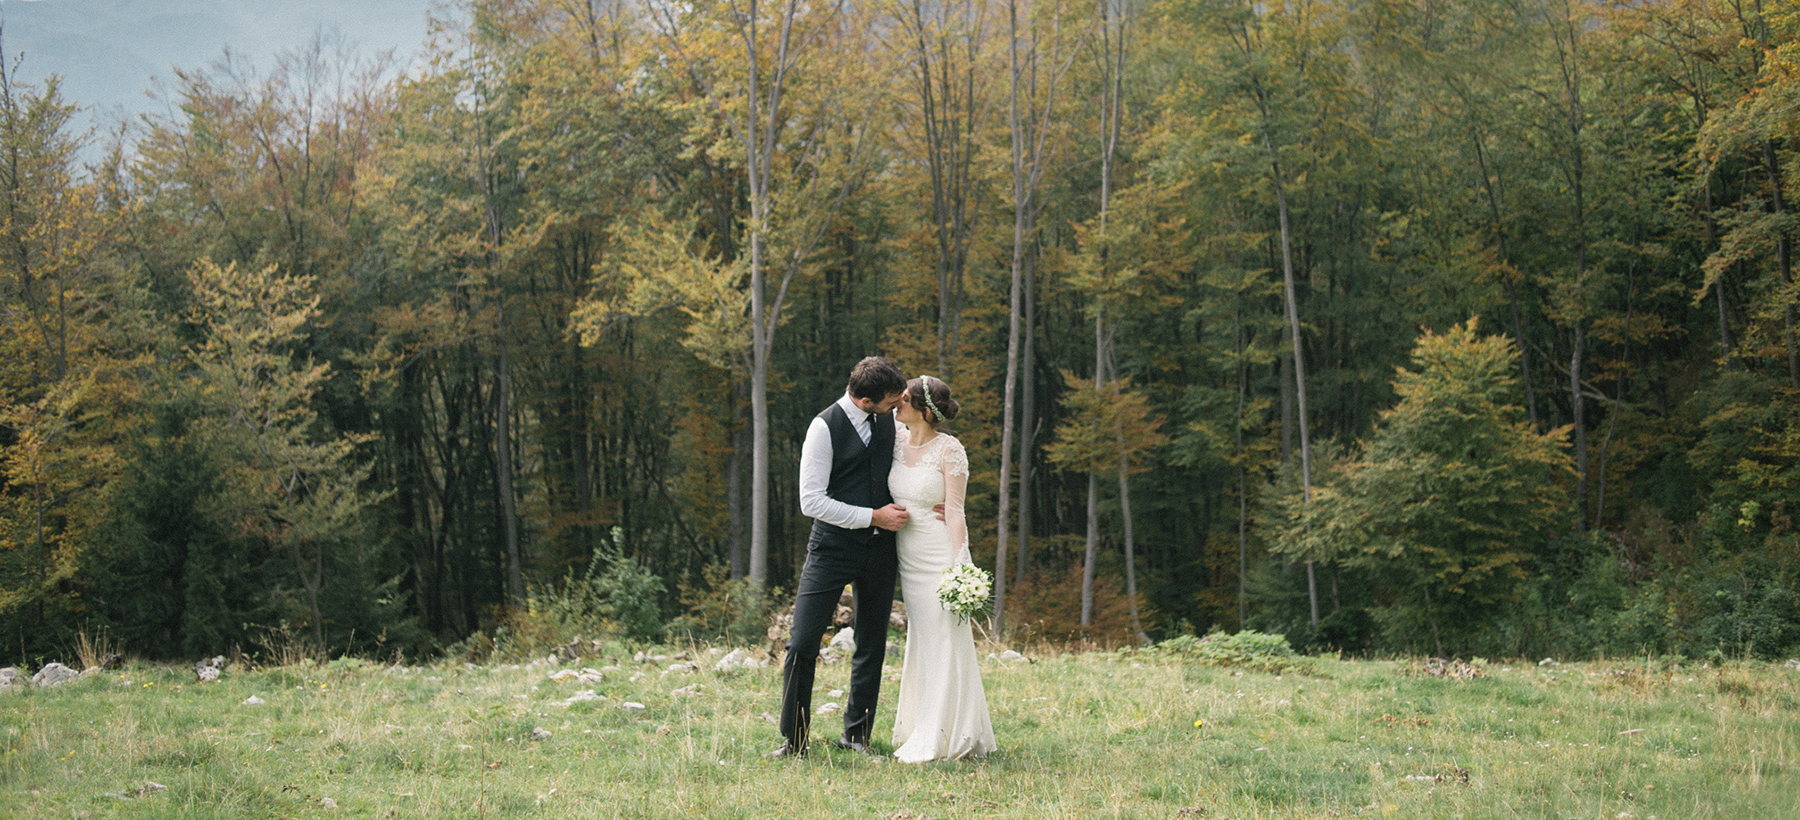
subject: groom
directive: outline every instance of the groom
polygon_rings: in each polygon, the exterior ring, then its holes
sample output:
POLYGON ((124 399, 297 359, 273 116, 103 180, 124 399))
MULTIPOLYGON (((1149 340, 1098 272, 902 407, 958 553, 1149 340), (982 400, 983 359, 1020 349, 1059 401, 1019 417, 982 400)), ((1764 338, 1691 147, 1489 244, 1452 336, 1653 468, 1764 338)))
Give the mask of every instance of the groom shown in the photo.
POLYGON ((807 753, 815 672, 823 633, 832 620, 844 585, 853 584, 856 641, 843 734, 835 745, 867 754, 887 644, 885 639, 898 568, 894 532, 907 525, 908 511, 892 502, 887 482, 894 446, 894 424, 888 415, 901 400, 907 381, 894 364, 884 357, 867 357, 853 368, 845 394, 813 419, 801 450, 799 490, 802 513, 815 519, 798 587, 785 663, 780 729, 785 741, 770 756, 776 758, 799 757, 807 753))

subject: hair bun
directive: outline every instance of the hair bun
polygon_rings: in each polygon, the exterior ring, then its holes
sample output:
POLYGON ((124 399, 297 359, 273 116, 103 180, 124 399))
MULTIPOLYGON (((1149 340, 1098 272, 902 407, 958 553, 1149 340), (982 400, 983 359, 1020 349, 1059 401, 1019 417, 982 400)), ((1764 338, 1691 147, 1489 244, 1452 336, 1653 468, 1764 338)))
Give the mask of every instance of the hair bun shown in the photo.
POLYGON ((959 403, 950 398, 935 399, 938 405, 937 409, 941 412, 946 422, 955 419, 959 410, 959 403))

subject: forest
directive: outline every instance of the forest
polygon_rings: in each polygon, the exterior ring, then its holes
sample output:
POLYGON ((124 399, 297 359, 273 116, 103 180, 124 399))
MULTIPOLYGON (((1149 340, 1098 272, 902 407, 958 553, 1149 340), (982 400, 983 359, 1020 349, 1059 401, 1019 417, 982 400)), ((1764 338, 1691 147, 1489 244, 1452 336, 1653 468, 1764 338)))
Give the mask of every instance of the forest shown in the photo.
POLYGON ((1795 340, 1794 201, 1800 189, 1800 8, 1761 0, 1291 0, 964 0, 802 3, 797 0, 467 0, 433 25, 420 62, 354 56, 332 35, 260 65, 233 54, 176 73, 163 114, 83 133, 56 80, 27 84, 7 52, 0 90, 0 656, 38 664, 97 634, 146 659, 303 650, 316 656, 492 656, 587 638, 761 642, 769 613, 790 602, 809 527, 795 499, 800 438, 866 354, 947 380, 964 410, 951 426, 973 462, 968 510, 975 560, 996 573, 995 637, 1114 646, 1217 630, 1278 632, 1308 651, 1514 657, 1776 657, 1800 649, 1800 538, 1793 521, 1800 462, 1800 353, 1795 340))

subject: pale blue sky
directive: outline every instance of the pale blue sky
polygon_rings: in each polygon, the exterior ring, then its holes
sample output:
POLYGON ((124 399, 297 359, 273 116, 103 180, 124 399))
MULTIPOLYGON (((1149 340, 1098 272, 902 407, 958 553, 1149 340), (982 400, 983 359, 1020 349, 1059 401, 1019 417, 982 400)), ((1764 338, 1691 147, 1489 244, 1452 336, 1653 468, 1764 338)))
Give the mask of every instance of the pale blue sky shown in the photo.
POLYGON ((154 77, 170 80, 172 67, 191 68, 205 67, 221 56, 226 48, 266 69, 281 50, 306 46, 318 30, 335 28, 357 50, 368 53, 391 49, 404 64, 424 42, 431 0, 0 0, 0 32, 9 64, 23 55, 19 78, 34 82, 53 72, 61 77, 64 98, 87 108, 86 123, 103 126, 119 117, 164 110, 164 104, 146 97, 154 77))

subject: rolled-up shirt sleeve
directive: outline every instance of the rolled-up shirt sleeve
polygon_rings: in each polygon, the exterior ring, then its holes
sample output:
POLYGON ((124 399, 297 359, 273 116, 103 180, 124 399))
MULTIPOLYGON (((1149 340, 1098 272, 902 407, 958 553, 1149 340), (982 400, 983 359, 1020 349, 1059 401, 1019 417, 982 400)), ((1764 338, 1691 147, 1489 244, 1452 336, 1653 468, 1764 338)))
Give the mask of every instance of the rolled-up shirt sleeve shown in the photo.
POLYGON ((856 506, 833 499, 827 494, 833 456, 833 451, 829 429, 822 418, 814 418, 809 427, 801 450, 799 485, 801 511, 804 515, 827 524, 847 529, 859 529, 871 526, 873 509, 856 506))

